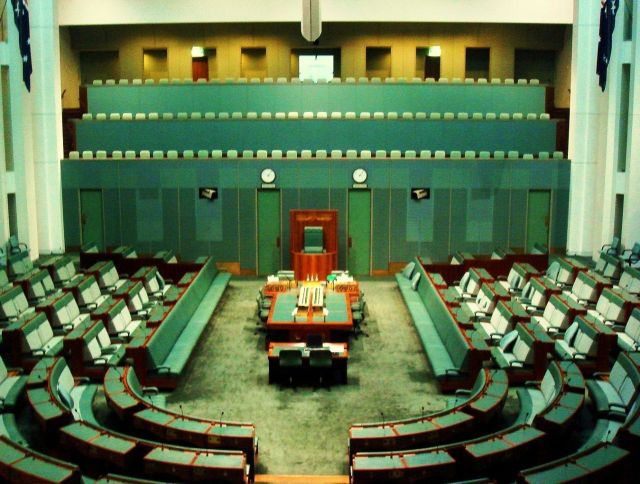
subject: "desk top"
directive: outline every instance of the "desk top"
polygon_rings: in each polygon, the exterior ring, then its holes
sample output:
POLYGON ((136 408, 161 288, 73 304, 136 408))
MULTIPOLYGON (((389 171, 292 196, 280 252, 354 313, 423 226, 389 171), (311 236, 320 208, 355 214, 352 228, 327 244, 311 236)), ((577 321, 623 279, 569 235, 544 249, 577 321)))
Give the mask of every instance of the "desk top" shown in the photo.
POLYGON ((307 308, 297 308, 297 295, 291 291, 286 293, 281 293, 274 297, 267 324, 282 323, 344 323, 351 324, 350 303, 348 293, 328 293, 325 297, 325 302, 327 311, 325 315, 321 309, 310 314, 307 308))
MULTIPOLYGON (((280 351, 286 349, 301 349, 303 358, 308 357, 310 352, 316 350, 315 348, 308 348, 305 343, 299 342, 277 342, 275 343, 270 343, 269 346, 268 357, 273 358, 278 356, 280 351)), ((330 349, 334 358, 348 358, 347 343, 324 343, 322 349, 330 349)))

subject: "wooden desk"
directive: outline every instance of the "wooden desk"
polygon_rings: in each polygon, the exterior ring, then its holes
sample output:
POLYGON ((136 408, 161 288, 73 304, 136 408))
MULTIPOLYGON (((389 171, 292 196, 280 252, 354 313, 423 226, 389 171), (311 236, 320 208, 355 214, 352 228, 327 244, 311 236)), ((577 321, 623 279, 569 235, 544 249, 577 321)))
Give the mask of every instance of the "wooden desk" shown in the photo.
MULTIPOLYGON (((302 353, 303 368, 301 373, 305 374, 309 372, 309 355, 310 351, 315 351, 307 348, 305 343, 278 342, 269 344, 268 356, 269 366, 269 384, 279 380, 279 352, 284 349, 300 349, 302 353)), ((334 382, 347 384, 347 372, 348 352, 346 343, 324 343, 322 348, 331 350, 332 354, 332 371, 334 378, 334 382)))
POLYGON ((348 341, 348 337, 353 328, 350 299, 348 293, 337 293, 330 291, 325 295, 327 313, 323 314, 322 308, 297 308, 297 292, 290 291, 285 293, 278 293, 274 295, 266 324, 267 334, 267 344, 272 341, 306 342, 308 334, 320 334, 325 342, 332 341, 348 341))
POLYGON ((324 280, 337 266, 337 251, 329 251, 322 253, 312 254, 291 251, 292 263, 292 267, 295 273, 295 280, 305 280, 308 276, 317 276, 319 280, 324 280))

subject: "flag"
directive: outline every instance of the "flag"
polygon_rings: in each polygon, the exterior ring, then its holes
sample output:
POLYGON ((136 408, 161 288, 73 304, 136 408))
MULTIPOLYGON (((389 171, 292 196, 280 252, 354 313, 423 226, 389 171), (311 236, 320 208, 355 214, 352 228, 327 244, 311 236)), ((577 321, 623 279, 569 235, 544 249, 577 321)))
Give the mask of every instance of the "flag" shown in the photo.
POLYGON ((612 37, 615 26, 615 19, 619 5, 619 0, 602 0, 601 5, 599 35, 600 39, 598 44, 597 63, 596 73, 598 74, 600 86, 603 92, 606 86, 608 65, 609 64, 612 48, 612 37))
POLYGON ((14 20, 18 31, 20 51, 22 59, 23 80, 28 91, 30 91, 31 83, 30 81, 32 72, 32 60, 30 44, 30 31, 29 12, 27 6, 27 0, 11 0, 14 16, 14 20))

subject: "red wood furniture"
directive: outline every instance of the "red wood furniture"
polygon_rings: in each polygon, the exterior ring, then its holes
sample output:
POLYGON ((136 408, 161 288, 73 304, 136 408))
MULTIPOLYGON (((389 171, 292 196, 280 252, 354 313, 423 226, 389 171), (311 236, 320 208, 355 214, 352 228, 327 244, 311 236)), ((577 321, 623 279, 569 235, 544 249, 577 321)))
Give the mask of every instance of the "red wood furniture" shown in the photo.
POLYGON ((290 210, 290 250, 292 265, 296 280, 304 280, 309 276, 316 277, 321 281, 337 267, 338 234, 337 229, 338 210, 290 210), (323 241, 324 253, 307 254, 303 252, 304 244, 304 230, 305 226, 318 226, 323 228, 323 241))

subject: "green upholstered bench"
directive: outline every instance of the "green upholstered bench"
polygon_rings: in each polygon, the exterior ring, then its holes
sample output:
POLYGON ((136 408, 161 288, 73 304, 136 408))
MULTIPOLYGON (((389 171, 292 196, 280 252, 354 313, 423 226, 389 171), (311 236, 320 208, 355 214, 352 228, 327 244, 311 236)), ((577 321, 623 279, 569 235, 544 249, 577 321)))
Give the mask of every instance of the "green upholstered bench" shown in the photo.
POLYGON ((472 385, 483 360, 489 357, 489 349, 479 337, 473 341, 460 329, 451 312, 418 259, 416 258, 410 280, 404 273, 396 273, 396 280, 411 316, 428 359, 443 391, 449 391, 472 385))
POLYGON ((580 387, 575 381, 571 387, 566 383, 569 377, 565 372, 565 368, 573 372, 580 372, 575 364, 561 366, 559 362, 551 361, 540 383, 531 381, 527 383, 522 391, 527 391, 532 402, 532 412, 528 422, 533 422, 534 426, 548 432, 560 431, 565 429, 573 422, 584 403, 585 397, 584 386, 580 387))
POLYGON ((206 258, 203 267, 160 325, 152 329, 149 334, 132 340, 128 347, 128 354, 133 357, 139 379, 145 384, 156 385, 165 388, 173 388, 175 385, 203 331, 209 321, 225 290, 231 277, 229 273, 218 272, 213 258, 206 258))
POLYGON ((48 361, 32 370, 34 377, 30 379, 27 396, 31 406, 44 431, 48 432, 55 430, 77 418, 79 419, 92 418, 93 413, 92 408, 93 401, 98 385, 80 384, 74 379, 64 358, 55 358, 52 362, 48 361))
POLYGON ((626 450, 611 444, 602 443, 582 452, 574 453, 560 459, 521 471, 518 476, 518 482, 536 483, 545 484, 551 482, 598 482, 603 479, 614 483, 617 477, 628 477, 626 473, 628 461, 631 454, 626 450))
POLYGON ((6 368, 4 361, 0 356, 0 411, 10 411, 14 409, 19 401, 23 396, 24 391, 28 377, 24 375, 21 368, 6 368))
POLYGON ((638 398, 637 394, 640 387, 640 369, 627 353, 620 353, 608 375, 602 374, 596 374, 594 378, 587 381, 587 387, 591 397, 595 404, 597 414, 603 417, 625 421, 629 412, 638 398))
POLYGON ((82 456, 89 458, 94 458, 99 455, 101 462, 108 463, 109 467, 115 466, 121 469, 131 468, 134 463, 138 453, 138 443, 136 439, 132 438, 128 438, 106 432, 101 428, 90 424, 86 422, 78 421, 65 426, 60 429, 60 441, 61 445, 73 449, 82 456))
POLYGON ((157 447, 144 456, 143 461, 145 474, 157 477, 166 477, 189 481, 206 479, 215 482, 245 482, 247 474, 246 461, 244 453, 236 451, 210 451, 157 447))
POLYGON ((11 440, 3 435, 0 439, 0 476, 7 481, 20 482, 55 482, 59 483, 70 482, 80 482, 80 470, 76 465, 41 454, 18 443, 11 440))
POLYGON ((363 483, 376 482, 416 482, 431 479, 448 479, 455 475, 456 461, 446 450, 435 450, 406 452, 398 453, 359 453, 354 456, 351 463, 351 474, 354 482, 363 483))
POLYGON ((111 473, 109 473, 103 476, 102 476, 94 481, 94 484, 159 484, 160 481, 142 479, 140 478, 135 478, 124 475, 122 475, 111 473))

